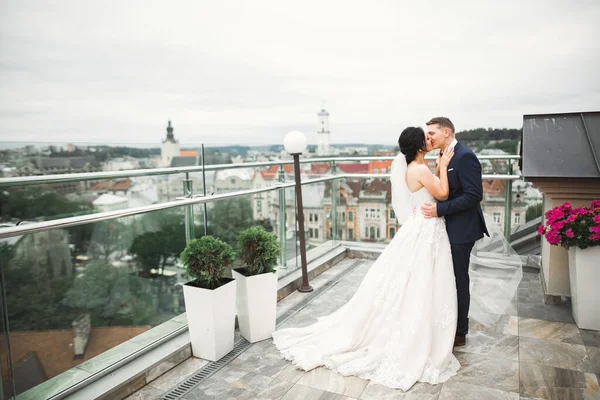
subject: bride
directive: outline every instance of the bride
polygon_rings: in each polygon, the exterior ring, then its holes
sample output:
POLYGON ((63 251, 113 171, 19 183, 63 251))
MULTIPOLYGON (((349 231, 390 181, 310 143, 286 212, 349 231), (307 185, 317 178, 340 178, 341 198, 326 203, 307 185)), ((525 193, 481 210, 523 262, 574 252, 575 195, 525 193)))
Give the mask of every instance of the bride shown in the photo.
POLYGON ((322 317, 314 324, 306 327, 283 329, 273 333, 274 343, 284 356, 300 368, 307 371, 322 365, 346 376, 353 375, 392 388, 408 390, 418 381, 433 384, 443 383, 458 372, 460 365, 452 353, 457 321, 457 295, 450 246, 443 217, 426 219, 420 213, 420 204, 448 198, 447 168, 454 151, 449 147, 440 159, 439 180, 424 163, 425 154, 433 149, 422 128, 408 127, 402 133, 399 140, 400 153, 393 162, 391 177, 394 212, 402 225, 392 240, 372 266, 352 299, 329 316, 322 317))

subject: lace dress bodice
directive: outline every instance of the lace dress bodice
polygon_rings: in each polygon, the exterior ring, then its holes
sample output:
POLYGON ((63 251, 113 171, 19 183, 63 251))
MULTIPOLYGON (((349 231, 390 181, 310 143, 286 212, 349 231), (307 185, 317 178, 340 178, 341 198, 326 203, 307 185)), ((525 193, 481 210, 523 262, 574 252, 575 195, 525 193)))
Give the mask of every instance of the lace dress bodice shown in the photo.
POLYGON ((411 205, 413 209, 413 213, 420 216, 422 215, 420 209, 421 205, 427 202, 436 202, 435 198, 429 193, 425 187, 422 188, 412 193, 411 192, 410 197, 411 205))

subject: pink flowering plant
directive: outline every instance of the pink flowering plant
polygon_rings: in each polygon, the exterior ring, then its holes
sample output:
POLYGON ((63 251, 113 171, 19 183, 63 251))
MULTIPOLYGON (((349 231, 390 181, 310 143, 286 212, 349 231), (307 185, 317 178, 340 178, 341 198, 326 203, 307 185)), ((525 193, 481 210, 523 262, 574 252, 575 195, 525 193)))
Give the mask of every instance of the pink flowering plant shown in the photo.
POLYGON ((539 227, 538 234, 544 235, 547 241, 552 245, 560 245, 566 248, 576 246, 582 249, 589 247, 600 245, 600 200, 593 200, 589 207, 572 208, 571 203, 566 203, 550 210, 545 214, 546 220, 546 224, 539 227))

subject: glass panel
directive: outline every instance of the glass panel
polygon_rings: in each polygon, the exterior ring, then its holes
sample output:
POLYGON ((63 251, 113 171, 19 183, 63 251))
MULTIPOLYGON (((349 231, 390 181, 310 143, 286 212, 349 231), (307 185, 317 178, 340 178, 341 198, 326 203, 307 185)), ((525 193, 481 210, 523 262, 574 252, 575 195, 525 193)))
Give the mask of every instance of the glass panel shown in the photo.
MULTIPOLYGON (((77 373, 89 375, 109 366, 126 354, 150 342, 148 337, 127 341, 185 312, 181 285, 185 280, 178 256, 185 246, 183 209, 157 212, 32 234, 4 241, 2 245, 2 259, 6 289, 13 367, 17 391, 38 390, 49 385, 56 387, 67 387, 77 373), (60 375, 76 366, 81 367, 69 374, 60 375)), ((173 322, 170 330, 183 324, 173 322)))

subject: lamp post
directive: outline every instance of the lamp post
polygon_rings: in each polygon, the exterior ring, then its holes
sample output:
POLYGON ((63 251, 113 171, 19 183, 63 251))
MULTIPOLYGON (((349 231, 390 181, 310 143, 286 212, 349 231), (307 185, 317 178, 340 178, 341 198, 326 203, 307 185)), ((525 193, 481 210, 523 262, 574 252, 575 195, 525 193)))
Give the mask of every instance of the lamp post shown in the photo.
POLYGON ((298 211, 298 223, 300 246, 300 251, 302 274, 302 284, 298 290, 301 292, 310 292, 314 289, 309 285, 308 278, 306 255, 305 233, 304 226, 304 214, 302 198, 300 167, 299 157, 305 150, 307 146, 307 140, 304 134, 298 131, 293 131, 288 133, 284 139, 284 146, 287 152, 293 157, 294 163, 294 170, 296 191, 296 195, 298 211))

